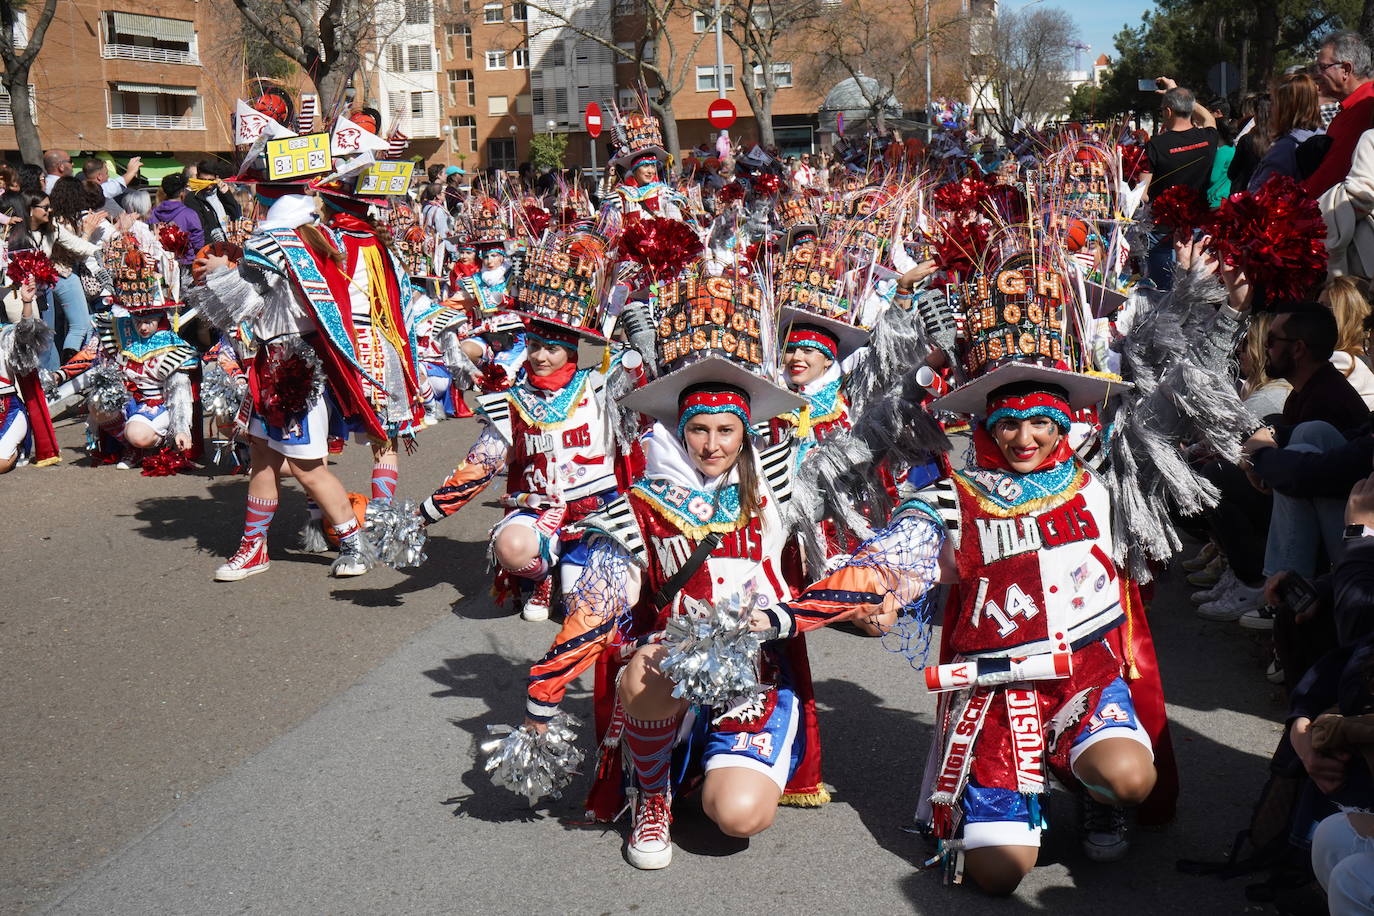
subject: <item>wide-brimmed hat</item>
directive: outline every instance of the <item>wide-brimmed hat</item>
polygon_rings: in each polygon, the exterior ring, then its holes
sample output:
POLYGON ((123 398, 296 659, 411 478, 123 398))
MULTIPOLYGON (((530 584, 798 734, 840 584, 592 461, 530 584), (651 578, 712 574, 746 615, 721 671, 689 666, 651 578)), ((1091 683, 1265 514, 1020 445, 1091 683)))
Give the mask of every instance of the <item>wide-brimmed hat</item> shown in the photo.
POLYGON ((651 417, 672 429, 678 424, 680 395, 689 387, 703 383, 716 382, 733 386, 745 392, 749 400, 750 423, 757 423, 802 407, 806 403, 804 399, 790 391, 720 356, 708 356, 633 391, 619 399, 622 405, 651 417))
POLYGON ((1025 362, 1011 362, 998 367, 937 399, 929 405, 930 409, 979 416, 986 412, 989 396, 1001 388, 1031 381, 1064 389, 1070 408, 1077 410, 1104 403, 1111 395, 1133 387, 1131 383, 1110 377, 1077 372, 1025 362))

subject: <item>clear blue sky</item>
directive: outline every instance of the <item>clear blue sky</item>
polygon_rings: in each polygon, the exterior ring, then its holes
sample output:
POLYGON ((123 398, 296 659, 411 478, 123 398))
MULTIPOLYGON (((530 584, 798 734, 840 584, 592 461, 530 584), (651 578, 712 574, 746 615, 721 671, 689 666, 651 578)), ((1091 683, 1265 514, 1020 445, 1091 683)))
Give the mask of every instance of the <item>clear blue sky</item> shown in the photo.
MULTIPOLYGON (((1143 12, 1154 8, 1154 3, 1149 0, 1032 0, 1048 7, 1057 7, 1067 11, 1077 24, 1082 42, 1091 46, 1091 51, 1083 53, 1083 64, 1086 68, 1099 54, 1105 53, 1112 58, 1116 57, 1113 38, 1123 25, 1137 25, 1143 12)), ((1027 5, 1026 0, 1004 0, 1000 7, 1004 10, 1019 9, 1027 5)))

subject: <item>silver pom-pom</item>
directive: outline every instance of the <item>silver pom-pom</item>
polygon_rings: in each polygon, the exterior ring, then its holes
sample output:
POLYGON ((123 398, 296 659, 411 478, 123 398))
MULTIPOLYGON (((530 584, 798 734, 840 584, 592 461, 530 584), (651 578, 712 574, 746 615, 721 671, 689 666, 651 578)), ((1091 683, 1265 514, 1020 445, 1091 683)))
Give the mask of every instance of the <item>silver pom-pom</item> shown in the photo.
POLYGON ((372 499, 368 504, 364 529, 367 541, 373 546, 379 560, 386 565, 395 569, 417 566, 425 561, 424 545, 427 538, 425 526, 416 504, 408 500, 394 500, 372 499))
POLYGON ((676 615, 668 620, 663 643, 669 650, 659 663, 659 671, 675 683, 673 695, 704 706, 720 706, 762 692, 763 688, 758 681, 758 664, 762 637, 749 629, 750 612, 756 605, 754 591, 733 595, 719 604, 710 604, 689 598, 685 602, 687 613, 676 615))
POLYGON ((246 390, 246 384, 231 376, 217 363, 211 363, 203 370, 201 386, 201 400, 206 415, 222 423, 228 423, 234 420, 240 410, 246 390))
POLYGON ((560 711, 551 718, 542 734, 530 726, 488 725, 488 734, 495 736, 481 745, 481 751, 488 756, 483 767, 495 784, 525 796, 532 805, 541 797, 560 798, 562 790, 577 773, 583 759, 583 752, 577 745, 576 728, 582 724, 577 718, 560 711))
POLYGON ((100 361, 87 372, 88 385, 86 391, 88 408, 98 422, 106 422, 123 417, 126 406, 132 398, 125 385, 121 370, 115 363, 108 361, 100 361))

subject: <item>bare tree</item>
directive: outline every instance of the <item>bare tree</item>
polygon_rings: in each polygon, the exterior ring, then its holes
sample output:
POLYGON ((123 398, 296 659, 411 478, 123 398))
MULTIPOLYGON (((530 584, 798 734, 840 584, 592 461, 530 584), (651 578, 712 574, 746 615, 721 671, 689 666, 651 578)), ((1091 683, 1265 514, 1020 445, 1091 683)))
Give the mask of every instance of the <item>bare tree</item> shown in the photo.
POLYGON ((380 37, 375 34, 378 20, 388 18, 377 15, 380 0, 232 0, 248 24, 275 48, 300 67, 313 82, 320 98, 321 110, 327 118, 340 109, 352 77, 358 72, 366 50, 380 37))
POLYGON ((954 88, 962 79, 968 52, 969 15, 962 12, 948 13, 948 6, 917 0, 826 0, 819 15, 805 24, 811 49, 807 78, 815 89, 824 91, 845 78, 852 79, 877 130, 883 131, 885 117, 902 106, 901 101, 925 100, 925 74, 928 61, 932 62, 932 91, 954 88))
MULTIPOLYGON (((772 112, 773 103, 778 88, 780 56, 797 47, 794 41, 798 28, 821 16, 824 0, 729 0, 729 5, 723 8, 724 31, 740 52, 744 71, 740 76, 742 88, 757 121, 760 143, 766 147, 775 145, 772 112)), ((689 0, 695 12, 712 19, 715 5, 704 0, 689 0)))
POLYGON ((553 29, 566 29, 581 38, 592 41, 611 51, 618 61, 633 64, 648 89, 650 106, 661 120, 665 147, 676 157, 680 148, 673 98, 685 87, 688 77, 694 73, 696 54, 714 28, 714 14, 708 14, 706 30, 695 36, 689 47, 679 47, 670 27, 674 17, 691 15, 693 9, 686 0, 633 0, 617 3, 618 10, 606 5, 604 13, 593 14, 585 7, 573 8, 571 4, 555 4, 550 0, 527 0, 526 6, 554 20, 553 29), (617 29, 624 35, 634 35, 634 40, 618 43, 614 39, 617 29))
POLYGON ((1010 12, 986 23, 982 34, 975 36, 975 53, 970 56, 967 78, 975 93, 985 103, 977 107, 989 108, 994 126, 1004 135, 1014 134, 1018 122, 1033 124, 1051 114, 1066 110, 1068 93, 1066 78, 1072 60, 1073 46, 1079 42, 1078 31, 1071 17, 1062 9, 1035 7, 1010 12))
POLYGON ((16 34, 21 13, 27 13, 34 5, 23 0, 0 0, 0 59, 4 66, 0 81, 9 96, 14 130, 21 157, 27 163, 40 165, 43 151, 34 118, 33 102, 29 86, 30 70, 41 49, 56 8, 56 0, 44 0, 36 18, 26 36, 16 34), (15 39, 24 41, 21 47, 15 39))

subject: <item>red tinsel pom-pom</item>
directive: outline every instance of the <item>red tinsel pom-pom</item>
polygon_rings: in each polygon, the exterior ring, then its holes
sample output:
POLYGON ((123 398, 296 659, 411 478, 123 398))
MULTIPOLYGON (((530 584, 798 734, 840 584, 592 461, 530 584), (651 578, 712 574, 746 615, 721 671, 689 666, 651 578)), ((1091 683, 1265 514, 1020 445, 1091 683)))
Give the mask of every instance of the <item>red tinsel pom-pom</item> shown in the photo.
POLYGON ((941 223, 943 237, 935 247, 934 252, 936 263, 942 268, 948 271, 955 271, 965 275, 973 273, 988 243, 989 227, 984 223, 957 223, 947 221, 941 223))
POLYGON ((189 246, 189 236, 182 228, 172 223, 161 223, 157 228, 158 239, 162 249, 177 258, 183 257, 189 246))
POLYGON ((778 175, 772 174, 763 174, 754 179, 753 184, 754 191, 758 194, 763 195, 776 195, 781 190, 781 181, 778 175))
POLYGON ((523 209, 526 220, 534 236, 541 236, 548 227, 551 221, 551 215, 543 209, 526 203, 523 209))
POLYGON ((57 283, 59 278, 52 261, 42 252, 34 250, 20 250, 11 253, 6 273, 13 282, 21 285, 30 280, 39 286, 51 286, 57 283))
POLYGON ((1125 145, 1120 148, 1122 159, 1122 170, 1124 179, 1128 182, 1133 183, 1142 175, 1146 163, 1144 147, 1139 145, 1125 145))
POLYGON ((1151 201, 1151 212, 1155 225, 1179 231, 1189 231, 1208 226, 1213 218, 1213 214, 1201 192, 1191 186, 1183 185, 1173 185, 1151 201))
POLYGON ((953 214, 969 214, 975 211, 980 204, 990 196, 990 189, 986 183, 973 177, 967 177, 957 182, 952 182, 942 186, 934 192, 933 201, 937 208, 946 213, 953 214))
POLYGON ((141 475, 147 477, 172 476, 185 469, 194 467, 193 463, 186 458, 185 453, 171 447, 165 447, 159 451, 145 456, 141 464, 141 475))
POLYGON ((736 180, 729 183, 718 192, 717 199, 720 204, 728 204, 734 202, 743 200, 745 196, 746 192, 742 183, 736 180))
POLYGON ((1211 230, 1213 241, 1210 247, 1224 263, 1240 269, 1251 283, 1264 289, 1270 301, 1293 301, 1309 298, 1312 289, 1325 275, 1328 257, 1325 241, 1327 230, 1319 208, 1291 177, 1275 174, 1256 193, 1238 192, 1221 203, 1211 230))
POLYGON ((643 218, 625 228, 618 242, 626 257, 646 266, 658 279, 672 278, 699 257, 704 247, 697 233, 684 223, 666 218, 643 218))

